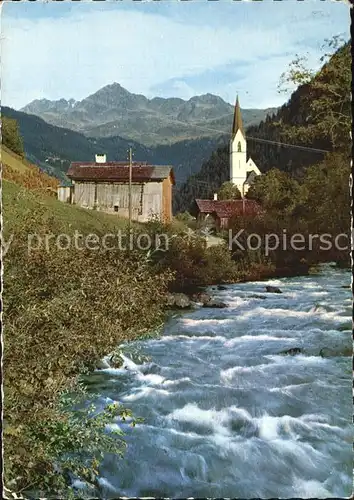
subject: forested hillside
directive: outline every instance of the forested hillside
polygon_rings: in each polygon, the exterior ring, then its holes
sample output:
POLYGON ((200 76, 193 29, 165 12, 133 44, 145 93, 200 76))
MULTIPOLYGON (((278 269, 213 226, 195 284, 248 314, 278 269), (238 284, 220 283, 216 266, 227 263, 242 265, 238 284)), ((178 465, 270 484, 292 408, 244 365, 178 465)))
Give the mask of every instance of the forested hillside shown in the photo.
MULTIPOLYGON (((301 178, 308 167, 322 162, 327 154, 316 150, 349 152, 350 139, 349 135, 351 119, 350 106, 350 84, 351 80, 350 57, 350 46, 348 42, 336 51, 317 74, 313 75, 303 68, 301 59, 294 61, 289 69, 288 79, 300 85, 286 104, 282 106, 276 114, 269 116, 257 126, 250 127, 246 130, 248 153, 254 160, 264 174, 274 167, 297 179, 301 178), (301 147, 289 147, 287 144, 301 147), (276 142, 274 144, 262 140, 276 142)), ((203 165, 199 173, 189 178, 187 182, 175 189, 174 212, 189 210, 195 198, 209 197, 220 188, 221 184, 229 179, 229 170, 228 145, 216 150, 203 165)))
POLYGON ((95 153, 104 152, 110 161, 127 159, 128 149, 132 147, 135 161, 147 161, 157 165, 162 164, 173 165, 177 181, 182 183, 192 174, 200 169, 200 165, 207 159, 219 144, 224 144, 226 140, 225 136, 206 137, 195 140, 185 140, 169 145, 161 145, 153 147, 148 147, 131 140, 127 140, 117 136, 102 138, 91 138, 72 130, 48 124, 41 118, 9 108, 3 106, 2 111, 4 127, 3 132, 3 140, 11 150, 24 153, 31 162, 37 164, 44 171, 55 176, 63 181, 67 180, 65 174, 69 167, 71 161, 93 161, 95 153), (23 140, 17 135, 17 124, 23 140))

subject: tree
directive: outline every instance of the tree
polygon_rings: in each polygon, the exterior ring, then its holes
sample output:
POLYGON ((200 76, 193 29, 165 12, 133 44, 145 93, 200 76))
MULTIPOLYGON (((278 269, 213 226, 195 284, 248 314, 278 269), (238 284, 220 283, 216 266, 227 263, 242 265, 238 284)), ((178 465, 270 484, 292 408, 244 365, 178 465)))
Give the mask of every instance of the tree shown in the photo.
POLYGON ((176 214, 175 219, 182 222, 188 222, 195 219, 194 218, 188 211, 187 211, 183 211, 185 212, 180 212, 176 214))
POLYGON ((9 118, 2 116, 2 143, 12 151, 22 156, 24 155, 23 142, 22 138, 20 135, 17 120, 9 118))
POLYGON ((174 191, 174 213, 181 212, 187 210, 191 213, 195 213, 194 200, 200 198, 211 199, 214 193, 218 190, 222 183, 228 180, 229 176, 229 153, 228 146, 222 146, 212 153, 211 157, 203 163, 200 172, 189 177, 187 181, 174 191))
POLYGON ((265 174, 256 178, 254 184, 252 185, 247 193, 247 198, 257 200, 266 211, 282 211, 282 213, 290 213, 295 207, 297 205, 300 193, 300 187, 298 182, 290 177, 289 175, 275 168, 274 168, 265 174))
POLYGON ((342 232, 348 232, 350 228, 350 191, 349 187, 350 165, 350 158, 343 154, 339 153, 330 153, 323 162, 308 168, 301 187, 301 204, 303 208, 302 214, 312 228, 335 234, 339 234, 342 232))
POLYGON ((218 192, 218 199, 223 200, 230 200, 241 199, 241 194, 237 186, 232 183, 232 182, 228 181, 223 183, 218 192))
POLYGON ((288 139, 305 141, 310 143, 317 139, 330 139, 332 149, 340 149, 349 143, 351 124, 351 104, 350 100, 351 90, 351 63, 350 42, 343 44, 343 40, 338 35, 326 41, 322 48, 327 50, 319 60, 324 66, 318 71, 308 69, 308 57, 297 55, 290 65, 288 71, 282 74, 279 86, 279 92, 288 92, 291 86, 300 86, 303 90, 299 104, 304 124, 284 127, 282 123, 277 124, 283 129, 283 136, 288 139))

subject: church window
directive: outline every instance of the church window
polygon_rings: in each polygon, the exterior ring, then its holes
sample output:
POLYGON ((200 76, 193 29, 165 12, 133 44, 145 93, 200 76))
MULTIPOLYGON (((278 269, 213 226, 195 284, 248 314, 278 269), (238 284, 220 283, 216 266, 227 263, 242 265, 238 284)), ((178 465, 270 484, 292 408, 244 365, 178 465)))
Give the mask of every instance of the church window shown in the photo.
POLYGON ((241 142, 238 142, 237 148, 237 152, 241 152, 241 142))

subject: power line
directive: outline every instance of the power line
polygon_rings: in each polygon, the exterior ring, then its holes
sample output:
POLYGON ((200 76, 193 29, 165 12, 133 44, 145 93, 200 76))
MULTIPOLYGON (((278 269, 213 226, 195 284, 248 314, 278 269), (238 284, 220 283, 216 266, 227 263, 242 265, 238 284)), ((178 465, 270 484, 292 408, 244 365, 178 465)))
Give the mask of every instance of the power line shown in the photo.
MULTIPOLYGON (((286 143, 279 141, 275 141, 254 137, 250 136, 246 136, 246 139, 250 139, 255 141, 267 143, 276 145, 284 147, 294 148, 299 149, 312 151, 322 153, 326 153, 331 151, 325 150, 316 148, 312 148, 307 146, 303 146, 286 143)), ((223 135, 227 135, 226 134, 225 130, 221 130, 203 126, 197 125, 193 125, 193 127, 202 130, 207 131, 211 131, 219 133, 223 135)), ((173 122, 178 123, 185 125, 185 123, 181 121, 177 120, 173 120, 173 122)))
POLYGON ((275 141, 247 136, 246 139, 249 139, 261 142, 274 144, 286 147, 290 147, 299 149, 308 150, 316 152, 324 153, 331 152, 328 150, 318 149, 305 146, 296 145, 275 141))

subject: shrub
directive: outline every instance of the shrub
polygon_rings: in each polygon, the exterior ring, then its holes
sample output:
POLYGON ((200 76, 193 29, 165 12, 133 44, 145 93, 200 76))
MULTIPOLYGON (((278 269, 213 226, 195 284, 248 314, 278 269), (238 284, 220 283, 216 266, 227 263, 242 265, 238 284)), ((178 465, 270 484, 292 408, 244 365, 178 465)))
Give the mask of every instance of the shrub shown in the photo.
POLYGON ((177 214, 176 213, 175 220, 183 222, 187 222, 194 219, 192 215, 187 211, 183 212, 181 212, 177 214))
POLYGON ((178 290, 195 286, 204 286, 224 282, 232 282, 237 281, 238 276, 236 263, 232 260, 230 252, 223 246, 217 246, 206 248, 206 243, 204 239, 197 236, 192 232, 190 235, 178 236, 171 240, 169 250, 158 260, 158 267, 161 269, 170 269, 174 274, 174 280, 171 284, 170 289, 178 290))
MULTIPOLYGON (((60 464, 64 469, 76 466, 76 471, 90 481, 89 470, 97 457, 93 456, 84 462, 69 460, 67 453, 85 448, 89 452, 93 448, 86 446, 93 438, 98 452, 103 445, 109 448, 114 443, 103 439, 102 430, 112 409, 93 420, 76 420, 72 413, 59 406, 61 394, 67 390, 78 391, 77 377, 82 371, 94 368, 97 361, 124 340, 136 339, 140 334, 160 324, 164 317, 164 297, 172 275, 167 270, 158 273, 143 253, 134 252, 78 250, 74 248, 65 251, 52 246, 49 252, 43 247, 27 253, 27 231, 43 236, 53 231, 53 225, 60 229, 60 221, 46 218, 46 205, 38 199, 37 208, 17 214, 17 220, 7 221, 7 232, 13 232, 13 240, 5 259, 4 281, 6 288, 4 299, 4 359, 5 483, 17 491, 31 486, 37 490, 60 492, 65 483, 62 475, 55 474, 55 464, 60 464)), ((114 415, 126 410, 114 407, 114 415)))

